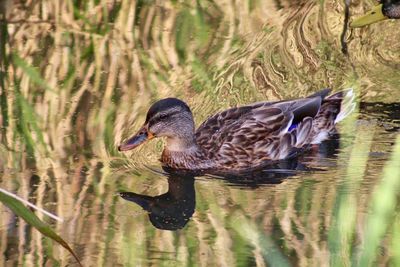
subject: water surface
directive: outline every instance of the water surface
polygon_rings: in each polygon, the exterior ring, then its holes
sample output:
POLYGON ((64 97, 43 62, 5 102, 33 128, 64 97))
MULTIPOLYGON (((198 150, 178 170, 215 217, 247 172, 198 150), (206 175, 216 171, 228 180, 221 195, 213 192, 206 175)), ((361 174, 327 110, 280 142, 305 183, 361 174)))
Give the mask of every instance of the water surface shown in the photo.
MULTIPOLYGON (((390 157, 400 125, 400 50, 398 21, 387 21, 347 32, 348 55, 343 55, 340 39, 343 27, 345 5, 342 1, 143 1, 34 1, 28 2, 4 1, 1 13, 6 19, 1 22, 0 55, 1 77, 0 186, 63 218, 63 223, 53 222, 40 213, 36 214, 52 226, 70 245, 85 266, 319 266, 334 265, 338 258, 345 264, 353 261, 368 232, 366 226, 374 191, 382 181, 382 170, 390 157), (352 86, 356 91, 360 110, 339 126, 340 135, 294 161, 278 167, 240 177, 189 176, 164 173, 158 160, 163 147, 163 140, 154 140, 131 153, 118 153, 117 145, 141 126, 150 104, 160 98, 174 96, 185 100, 192 107, 197 126, 211 114, 229 107, 260 101, 303 97, 327 86, 336 91, 352 86), (123 196, 141 205, 120 198, 119 192, 134 192, 123 196)), ((77 263, 66 250, 37 231, 0 203, 0 266, 73 266, 77 263)), ((400 262, 396 248, 400 248, 399 209, 395 208, 385 225, 383 240, 376 255, 376 265, 395 265, 400 262)), ((373 1, 355 1, 350 7, 351 14, 361 14, 373 5, 373 1)), ((393 194, 398 194, 399 188, 393 188, 393 194)))

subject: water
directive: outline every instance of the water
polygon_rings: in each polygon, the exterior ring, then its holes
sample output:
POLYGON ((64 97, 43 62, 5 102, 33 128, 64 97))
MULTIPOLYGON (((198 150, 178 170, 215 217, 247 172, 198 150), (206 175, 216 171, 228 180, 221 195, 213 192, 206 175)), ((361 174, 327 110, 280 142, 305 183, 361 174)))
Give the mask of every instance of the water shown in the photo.
MULTIPOLYGON (((390 210, 390 216, 377 216, 373 209, 374 193, 384 181, 383 168, 388 163, 400 126, 399 21, 387 21, 347 32, 348 55, 342 54, 340 38, 343 29, 344 5, 341 1, 245 1, 234 2, 218 0, 214 2, 127 1, 35 2, 24 3, 5 1, 0 9, 8 21, 1 24, 0 53, 1 76, 0 187, 64 218, 64 223, 58 223, 37 212, 37 216, 48 223, 73 249, 84 266, 286 266, 323 266, 354 263, 365 251, 363 244, 376 244, 369 239, 375 228, 369 228, 369 214, 384 220, 378 224, 384 227, 377 251, 373 251, 375 265, 400 265, 400 215, 397 202, 391 206, 388 196, 398 196, 399 188, 393 186, 379 196, 382 211, 390 210), (154 140, 131 153, 119 153, 115 147, 140 127, 150 104, 160 98, 173 96, 182 98, 192 107, 197 126, 212 113, 229 107, 259 101, 303 97, 327 86, 339 91, 350 86, 357 90, 360 111, 340 125, 340 135, 294 161, 260 172, 238 177, 189 176, 164 173, 158 160, 163 147, 163 140, 154 140), (119 192, 133 192, 123 195, 141 205, 122 199, 119 192)), ((0 266, 76 266, 76 261, 67 250, 43 235, 0 203, 0 266)), ((350 14, 361 14, 373 4, 356 2, 350 6, 350 14)))

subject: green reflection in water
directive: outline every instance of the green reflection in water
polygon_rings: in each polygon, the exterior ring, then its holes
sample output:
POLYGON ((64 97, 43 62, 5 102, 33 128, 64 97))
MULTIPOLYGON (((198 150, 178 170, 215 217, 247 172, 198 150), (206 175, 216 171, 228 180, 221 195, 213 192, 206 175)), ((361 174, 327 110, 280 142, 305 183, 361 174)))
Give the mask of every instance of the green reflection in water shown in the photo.
MULTIPOLYGON (((348 37, 348 58, 341 53, 339 39, 343 24, 343 3, 339 1, 175 1, 34 1, 23 3, 3 1, 1 5, 0 41, 1 132, 0 155, 1 186, 66 219, 63 224, 53 224, 55 231, 66 239, 85 266, 146 265, 261 266, 274 263, 304 266, 324 266, 334 263, 374 261, 382 265, 399 263, 399 213, 396 208, 386 209, 384 216, 379 217, 387 227, 373 231, 357 225, 374 225, 373 217, 378 195, 395 196, 399 188, 386 191, 382 172, 398 131, 398 105, 384 105, 400 100, 398 65, 400 46, 396 22, 352 31, 348 37), (167 96, 181 97, 191 105, 198 125, 210 114, 228 107, 263 100, 275 100, 304 96, 327 86, 339 91, 351 84, 357 86, 362 101, 375 103, 361 105, 358 121, 342 126, 342 147, 326 157, 305 159, 307 165, 324 171, 300 172, 275 184, 232 185, 233 181, 201 177, 195 180, 196 211, 185 227, 175 232, 158 230, 149 223, 147 213, 120 198, 116 192, 129 191, 154 196, 167 192, 167 178, 145 169, 145 165, 157 167, 163 141, 155 141, 126 157, 116 151, 116 145, 141 124, 151 102, 167 96), (353 213, 343 219, 341 202, 349 204, 353 213), (367 134, 371 142, 353 141, 359 133, 367 134), (362 249, 363 240, 373 240, 370 248, 362 249), (344 173, 352 168, 358 168, 359 176, 344 173), (345 231, 338 230, 347 220, 351 222, 345 231), (371 125, 376 125, 375 133, 368 135, 371 125), (376 253, 377 241, 384 252, 376 253), (365 151, 362 157, 350 151, 365 151), (335 241, 343 245, 337 249, 335 241)), ((0 210, 0 264, 25 265, 29 263, 66 266, 75 262, 67 252, 52 244, 1 205, 0 210)), ((354 4, 350 13, 362 14, 364 6, 354 4)))

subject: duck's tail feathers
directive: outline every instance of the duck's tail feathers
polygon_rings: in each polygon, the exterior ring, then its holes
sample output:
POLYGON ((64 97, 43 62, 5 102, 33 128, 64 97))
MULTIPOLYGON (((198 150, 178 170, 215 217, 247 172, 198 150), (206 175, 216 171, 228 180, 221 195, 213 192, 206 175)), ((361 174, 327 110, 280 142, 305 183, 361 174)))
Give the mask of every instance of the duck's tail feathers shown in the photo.
POLYGON ((296 132, 291 133, 296 135, 296 141, 294 144, 295 147, 301 147, 310 142, 310 134, 312 130, 312 124, 313 124, 311 116, 306 118, 304 118, 302 122, 301 122, 296 130, 296 132))
POLYGON ((347 89, 332 95, 327 98, 332 99, 341 99, 340 110, 335 119, 334 124, 335 124, 341 121, 347 117, 348 115, 354 111, 356 104, 354 100, 355 96, 354 92, 352 88, 348 88, 350 89, 347 89))

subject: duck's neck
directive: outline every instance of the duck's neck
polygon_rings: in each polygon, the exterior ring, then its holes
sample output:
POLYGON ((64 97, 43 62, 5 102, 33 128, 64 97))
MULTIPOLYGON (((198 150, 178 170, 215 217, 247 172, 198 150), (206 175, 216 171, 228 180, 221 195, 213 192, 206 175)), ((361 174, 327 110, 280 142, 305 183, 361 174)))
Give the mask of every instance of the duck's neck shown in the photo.
POLYGON ((190 139, 186 138, 185 139, 179 138, 167 138, 167 143, 162 154, 161 161, 167 166, 173 168, 180 169, 184 169, 195 170, 209 168, 208 164, 208 160, 202 150, 197 144, 194 137, 190 139))
POLYGON ((165 149, 171 152, 185 152, 189 153, 193 150, 199 149, 198 148, 196 141, 195 142, 194 136, 186 136, 184 137, 168 137, 167 139, 167 143, 165 149))

